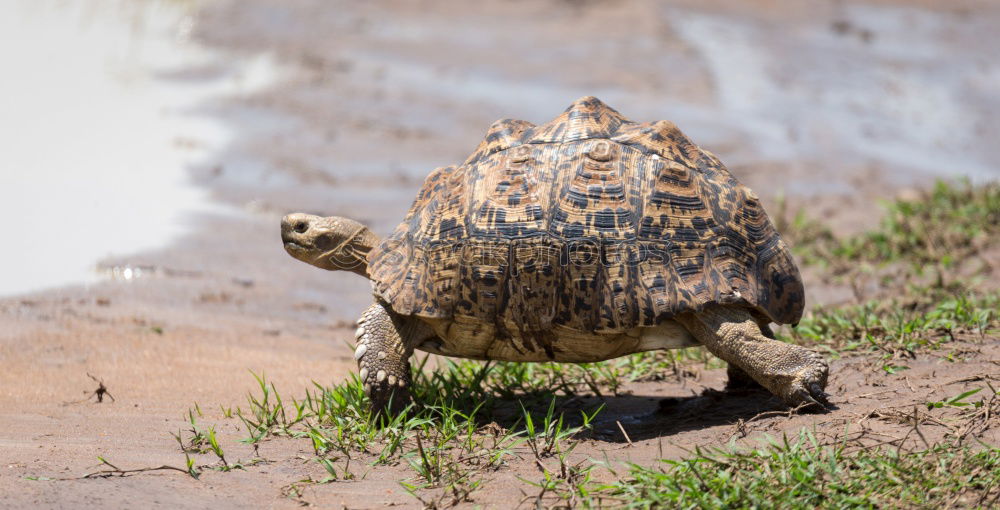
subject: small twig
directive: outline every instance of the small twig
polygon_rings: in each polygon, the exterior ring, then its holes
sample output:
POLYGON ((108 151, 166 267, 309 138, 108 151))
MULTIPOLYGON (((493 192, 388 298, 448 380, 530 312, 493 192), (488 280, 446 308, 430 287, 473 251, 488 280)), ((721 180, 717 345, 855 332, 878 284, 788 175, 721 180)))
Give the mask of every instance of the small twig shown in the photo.
POLYGON ((980 381, 988 379, 993 379, 996 377, 991 374, 979 374, 970 376, 955 380, 947 382, 940 386, 946 386, 954 384, 980 381))
POLYGON ((633 443, 620 421, 616 420, 616 423, 619 429, 628 443, 629 447, 633 445, 633 443))
POLYGON ((536 454, 535 461, 536 465, 543 474, 548 472, 547 468, 545 466, 542 462, 540 458, 536 454))
POLYGON ((804 402, 793 408, 785 410, 775 411, 767 411, 759 413, 756 415, 745 421, 746 424, 763 418, 774 416, 779 416, 783 415, 790 418, 800 410, 808 406, 809 404, 804 402))
POLYGON ((115 399, 111 393, 109 392, 102 379, 97 378, 88 372, 87 375, 93 380, 98 383, 98 388, 89 394, 85 400, 89 400, 90 396, 96 396, 98 404, 103 402, 104 395, 107 395, 114 403, 115 399))
POLYGON ((895 389, 888 389, 885 390, 857 395, 849 398, 849 401, 858 398, 865 398, 886 393, 899 391, 895 389))
POLYGON ((781 416, 783 415, 788 418, 791 418, 795 413, 808 405, 807 403, 803 403, 791 409, 776 411, 768 411, 762 412, 746 420, 740 419, 734 424, 732 430, 728 434, 729 438, 731 439, 738 434, 742 438, 747 436, 749 432, 747 428, 748 424, 759 419, 775 416, 781 416))
POLYGON ((115 476, 124 477, 130 474, 162 470, 172 470, 191 475, 187 470, 173 466, 166 465, 162 465, 158 467, 152 467, 124 470, 111 463, 102 457, 98 457, 102 464, 113 468, 109 470, 103 470, 90 473, 75 479, 104 478, 109 478, 115 476))
POLYGON ((103 470, 90 473, 80 477, 85 479, 90 478, 107 478, 115 476, 123 477, 131 474, 162 470, 171 470, 178 471, 182 473, 189 474, 187 470, 178 467, 165 465, 154 467, 124 470, 116 468, 109 463, 105 463, 114 468, 110 470, 103 470))
POLYGON ((912 418, 913 420, 913 427, 904 437, 902 442, 897 446, 897 456, 904 445, 906 439, 909 437, 910 433, 915 432, 929 450, 931 447, 925 436, 919 428, 920 420, 918 408, 914 405, 912 418))

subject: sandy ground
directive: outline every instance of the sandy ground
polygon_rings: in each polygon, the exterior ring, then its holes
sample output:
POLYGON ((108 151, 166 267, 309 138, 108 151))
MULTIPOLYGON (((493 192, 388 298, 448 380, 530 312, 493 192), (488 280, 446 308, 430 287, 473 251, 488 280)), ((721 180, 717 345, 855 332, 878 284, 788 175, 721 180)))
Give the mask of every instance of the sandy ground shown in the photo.
MULTIPOLYGON (((108 268, 142 268, 142 278, 0 299, 0 494, 6 507, 295 507, 280 488, 318 471, 305 441, 269 440, 259 451, 269 462, 231 473, 207 473, 198 481, 170 470, 114 479, 78 479, 98 468, 98 455, 124 468, 183 464, 172 433, 185 427, 185 412, 196 402, 219 428, 232 457, 250 458, 236 420, 224 420, 217 406, 240 406, 255 383, 249 371, 266 373, 284 394, 298 395, 314 381, 334 384, 356 369, 350 352, 351 323, 369 301, 369 284, 355 276, 325 273, 290 259, 280 247, 277 218, 291 210, 350 215, 386 234, 402 216, 420 180, 431 168, 463 160, 492 121, 506 116, 544 123, 580 95, 595 94, 636 120, 670 119, 720 157, 773 208, 780 195, 842 231, 856 231, 878 220, 879 202, 939 176, 997 177, 996 125, 985 121, 1000 109, 993 82, 1000 71, 987 58, 1000 9, 962 1, 930 11, 935 2, 724 2, 708 8, 697 2, 496 1, 468 3, 397 2, 351 3, 243 0, 208 2, 197 17, 193 33, 202 44, 240 57, 267 52, 285 67, 285 79, 269 91, 203 106, 238 126, 242 135, 210 164, 192 169, 194 179, 237 213, 198 216, 197 227, 172 248, 105 260, 108 268), (97 404, 89 395, 98 385, 87 374, 103 380, 115 401, 97 404), (941 105, 937 86, 961 101, 941 105)), ((684 449, 810 427, 825 435, 876 425, 878 434, 905 436, 908 426, 872 412, 950 396, 997 372, 1000 340, 968 337, 959 364, 931 357, 914 361, 906 378, 886 378, 868 358, 849 358, 833 363, 831 387, 837 409, 824 415, 769 416, 738 427, 739 420, 782 407, 764 394, 723 395, 702 390, 723 387, 723 374, 711 370, 693 381, 634 384, 631 396, 611 398, 594 435, 576 455, 642 461, 682 454, 684 449), (633 444, 626 443, 614 422, 625 417, 633 444), (658 412, 663 397, 675 398, 658 412)), ((303 499, 321 507, 417 506, 398 484, 409 470, 398 466, 373 469, 363 481, 310 487, 303 499)), ((504 470, 475 499, 476 504, 503 508, 520 495, 516 477, 538 475, 527 456, 504 470)), ((808 280, 811 304, 849 300, 844 290, 824 288, 808 280)))

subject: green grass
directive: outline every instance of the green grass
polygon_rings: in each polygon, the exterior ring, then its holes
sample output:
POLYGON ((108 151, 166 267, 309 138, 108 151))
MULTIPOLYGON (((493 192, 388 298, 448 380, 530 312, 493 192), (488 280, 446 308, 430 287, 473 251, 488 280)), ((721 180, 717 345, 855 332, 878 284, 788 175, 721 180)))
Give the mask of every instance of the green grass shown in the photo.
POLYGON ((924 191, 915 200, 897 200, 885 205, 887 210, 879 227, 863 234, 841 238, 834 236, 827 227, 800 212, 793 221, 782 229, 796 253, 808 264, 815 264, 839 269, 866 264, 879 265, 895 262, 906 262, 912 270, 922 273, 924 267, 949 269, 959 261, 987 245, 995 243, 1000 232, 1000 183, 991 183, 976 187, 965 181, 955 184, 939 180, 931 190, 924 191))
MULTIPOLYGON (((557 459, 562 463, 577 443, 577 436, 587 431, 601 407, 564 409, 557 401, 566 394, 543 390, 534 373, 513 369, 516 365, 495 365, 468 361, 448 362, 433 372, 415 367, 413 391, 416 404, 406 413, 375 420, 369 410, 360 380, 353 375, 343 383, 328 388, 318 384, 300 400, 284 398, 264 377, 255 375, 258 389, 247 396, 247 408, 233 411, 248 432, 244 441, 253 445, 277 435, 310 441, 316 460, 328 474, 320 480, 302 480, 285 489, 289 497, 298 497, 304 484, 359 479, 376 466, 402 464, 409 467, 412 475, 401 482, 404 488, 429 506, 462 502, 480 486, 482 475, 502 468, 513 458, 557 459), (429 492, 435 499, 424 500, 429 492), (507 382, 512 387, 498 389, 507 382)), ((179 439, 186 452, 213 453, 225 464, 223 453, 212 440, 214 430, 198 428, 190 412, 192 425, 187 442, 179 439)))
POLYGON ((958 335, 968 335, 975 339, 1000 329, 1000 294, 991 294, 983 296, 964 295, 949 296, 918 306, 912 303, 904 307, 893 301, 874 301, 863 305, 813 309, 795 328, 787 327, 778 330, 778 337, 789 342, 816 348, 836 357, 848 352, 878 352, 888 359, 902 357, 912 358, 920 349, 938 349, 958 335))
POLYGON ((1000 233, 1000 185, 995 183, 976 188, 967 182, 954 185, 939 180, 931 191, 924 192, 917 200, 899 200, 891 203, 879 229, 847 240, 839 246, 835 254, 848 259, 883 261, 904 260, 921 264, 939 264, 949 267, 960 257, 971 252, 1000 233))
POLYGON ((805 433, 795 441, 784 439, 760 448, 748 450, 727 449, 699 450, 684 460, 661 460, 658 466, 628 465, 617 482, 573 488, 584 507, 652 508, 656 507, 679 508, 894 508, 995 507, 1000 496, 1000 449, 943 444, 921 451, 904 452, 894 448, 876 448, 850 447, 846 444, 822 445, 810 434, 805 433))

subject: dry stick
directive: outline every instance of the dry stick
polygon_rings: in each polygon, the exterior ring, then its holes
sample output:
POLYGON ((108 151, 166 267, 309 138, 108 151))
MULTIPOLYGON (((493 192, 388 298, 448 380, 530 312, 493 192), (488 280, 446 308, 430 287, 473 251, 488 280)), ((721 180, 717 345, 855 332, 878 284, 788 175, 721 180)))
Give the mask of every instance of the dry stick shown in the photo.
POLYGON ((97 398, 97 403, 103 403, 103 398, 106 394, 114 403, 115 399, 110 393, 104 384, 103 381, 97 378, 88 372, 87 376, 98 383, 98 388, 88 394, 85 398, 78 400, 65 402, 61 405, 67 405, 87 402, 91 397, 96 396, 97 398))
POLYGON ((977 411, 968 416, 966 421, 962 427, 957 430, 952 430, 952 434, 957 437, 960 443, 970 434, 978 435, 989 429, 991 424, 990 419, 993 413, 993 406, 997 399, 995 392, 988 402, 984 402, 984 405, 977 411))
POLYGON ((995 392, 986 406, 984 422, 988 424, 991 417, 993 404, 997 398, 997 394, 995 392))
POLYGON ((998 377, 992 374, 978 374, 947 382, 939 386, 946 386, 960 383, 981 381, 985 379, 993 379, 998 377))
POLYGON ((808 406, 808 403, 802 403, 794 408, 778 411, 767 411, 759 413, 747 420, 740 419, 733 427, 733 430, 728 434, 731 438, 740 432, 742 437, 746 437, 747 433, 746 425, 756 420, 773 416, 779 416, 783 415, 789 418, 800 410, 808 406))
POLYGON ((989 483, 983 491, 982 495, 979 498, 977 502, 977 506, 982 506, 982 505, 986 498, 989 494, 991 489, 992 489, 996 479, 991 479, 989 483))
POLYGON ((525 495, 516 507, 519 508, 527 501, 533 499, 535 500, 535 508, 539 509, 543 508, 542 503, 544 499, 545 494, 547 491, 547 486, 542 483, 539 494, 534 496, 528 495, 522 490, 522 494, 526 494, 525 495))
POLYGON ((992 499, 989 504, 984 507, 988 508, 991 507, 995 507, 995 506, 1000 498, 1000 490, 998 490, 997 493, 992 499))
MULTIPOLYGON (((421 460, 426 468, 429 469, 429 461, 422 444, 419 433, 415 435, 417 444, 418 448, 418 451, 421 457, 421 460)), ((428 482, 435 483, 433 480, 428 479, 428 482)))
POLYGON ((759 413, 745 421, 749 423, 765 417, 785 415, 788 418, 790 418, 799 411, 809 405, 808 403, 802 403, 797 406, 790 409, 778 411, 767 411, 759 413))
POLYGON ((891 392, 898 392, 898 389, 888 389, 880 391, 868 393, 860 395, 857 395, 848 399, 848 402, 856 398, 866 398, 872 396, 878 395, 891 392))
MULTIPOLYGON (((855 450, 850 453, 855 453, 858 451, 867 450, 887 445, 894 445, 901 447, 903 443, 906 439, 906 437, 900 438, 897 437, 891 440, 882 441, 868 445, 859 445, 856 450, 855 450)), ((900 451, 897 449, 897 453, 900 451)))
MULTIPOLYGON (((978 504, 981 504, 989 494, 990 489, 993 484, 992 480, 991 483, 984 492, 978 504)), ((989 505, 983 505, 983 508, 993 507, 997 500, 1000 496, 1000 490, 998 490, 996 495, 993 499, 989 505)))
MULTIPOLYGON (((924 443, 929 450, 931 447, 928 441, 919 428, 920 420, 918 408, 915 405, 913 408, 913 429, 924 443)), ((902 444, 899 446, 902 447, 902 444)))
POLYGON ((867 428, 862 431, 855 432, 857 435, 857 437, 851 438, 842 438, 835 436, 834 437, 835 442, 826 444, 821 444, 821 446, 829 446, 836 443, 843 439, 850 441, 855 441, 859 439, 863 438, 867 436, 880 436, 890 438, 894 441, 900 440, 901 438, 897 436, 890 434, 879 432, 867 428))
POLYGON ((925 413, 922 419, 926 422, 944 427, 954 434, 957 429, 956 428, 937 419, 925 413))
POLYGON ((961 497, 965 495, 966 491, 967 490, 963 490, 956 494, 954 498, 953 497, 944 508, 943 510, 950 510, 961 497))
POLYGON ((868 412, 869 415, 878 411, 885 410, 894 409, 907 408, 919 405, 919 404, 915 402, 891 406, 886 406, 875 408, 868 412))
MULTIPOLYGON (((184 473, 189 474, 186 470, 174 466, 162 465, 164 466, 126 470, 105 470, 89 473, 76 479, 103 478, 109 478, 115 476, 124 477, 132 474, 162 470, 172 470, 184 473)), ((61 479, 64 480, 70 480, 74 478, 61 479)))
POLYGON ((173 466, 164 465, 157 467, 153 467, 125 470, 121 469, 102 458, 103 463, 112 468, 111 470, 104 470, 98 471, 84 475, 79 479, 96 478, 94 477, 106 478, 114 476, 119 476, 123 477, 133 473, 137 473, 161 470, 173 470, 188 474, 190 473, 187 470, 173 466))
MULTIPOLYGON (((820 447, 832 446, 840 443, 855 442, 859 442, 863 438, 869 434, 868 430, 861 431, 855 432, 856 436, 854 437, 839 437, 833 436, 831 441, 826 441, 818 444, 817 446, 820 447)), ((878 434, 881 435, 886 435, 884 434, 878 434)))
POLYGON ((114 403, 115 398, 111 395, 106 386, 104 385, 103 380, 100 380, 88 372, 87 375, 93 380, 99 384, 98 388, 91 393, 87 398, 89 401, 90 395, 96 396, 98 404, 103 402, 103 396, 106 394, 114 403))
POLYGON ((540 471, 544 474, 548 472, 547 468, 545 466, 537 455, 536 454, 535 460, 536 464, 540 471))
MULTIPOLYGON (((893 418, 897 420, 902 420, 901 424, 908 423, 914 417, 900 413, 894 413, 896 414, 885 413, 880 410, 875 410, 871 412, 874 417, 884 419, 893 418)), ((956 429, 952 426, 932 417, 928 414, 925 414, 919 418, 926 422, 947 428, 950 432, 954 433, 956 429)))
POLYGON ((900 437, 874 431, 862 425, 862 430, 855 432, 855 437, 846 437, 842 438, 834 437, 833 441, 821 443, 818 446, 822 447, 827 446, 832 446, 839 443, 857 443, 857 449, 852 452, 871 449, 885 445, 904 441, 906 439, 900 437), (873 444, 865 445, 861 440, 870 435, 877 435, 892 438, 891 440, 883 441, 879 441, 873 444))
POLYGON ((623 427, 620 421, 616 420, 616 423, 621 432, 628 443, 629 447, 633 445, 633 443, 629 436, 623 427))

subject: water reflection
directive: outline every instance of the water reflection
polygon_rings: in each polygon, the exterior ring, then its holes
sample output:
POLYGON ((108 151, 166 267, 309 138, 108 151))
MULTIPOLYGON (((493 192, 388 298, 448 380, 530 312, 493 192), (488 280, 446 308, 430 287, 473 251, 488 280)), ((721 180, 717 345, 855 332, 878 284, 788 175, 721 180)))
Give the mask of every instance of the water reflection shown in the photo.
MULTIPOLYGON (((186 169, 232 139, 231 129, 197 112, 198 105, 216 96, 253 92, 270 83, 274 68, 266 57, 246 62, 203 50, 185 40, 193 22, 189 15, 193 2, 157 2, 8 0, 0 3, 0 29, 8 43, 0 46, 3 79, 0 83, 0 137, 5 147, 0 156, 0 230, 6 239, 0 252, 0 296, 97 278, 95 262, 111 254, 131 253, 162 246, 183 232, 189 213, 209 207, 205 193, 189 183, 186 169), (219 69, 209 73, 181 73, 189 68, 219 69)), ((116 276, 128 280, 140 274, 126 269, 116 276)))

